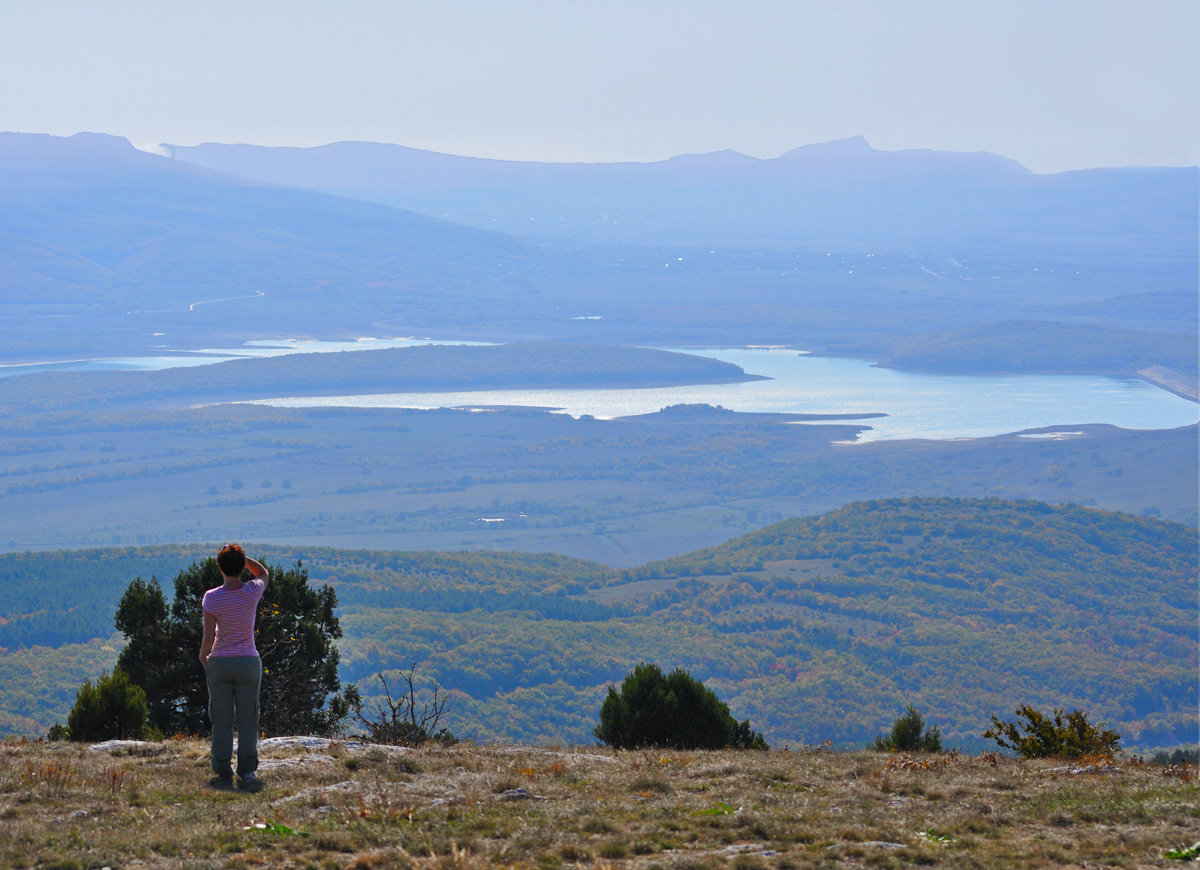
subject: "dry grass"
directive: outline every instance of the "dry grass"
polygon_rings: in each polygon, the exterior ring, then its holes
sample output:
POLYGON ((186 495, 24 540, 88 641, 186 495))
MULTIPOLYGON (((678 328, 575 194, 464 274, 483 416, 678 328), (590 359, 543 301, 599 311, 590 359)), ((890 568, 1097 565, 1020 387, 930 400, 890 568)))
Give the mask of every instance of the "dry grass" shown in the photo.
POLYGON ((36 742, 0 743, 0 866, 7 868, 356 868, 472 868, 479 867, 710 868, 907 867, 1179 866, 1163 852, 1200 839, 1200 791, 1192 771, 1096 762, 1083 773, 1055 762, 1024 762, 995 756, 912 759, 869 753, 791 752, 622 752, 462 746, 415 750, 271 747, 263 751, 265 790, 255 795, 209 790, 206 745, 192 741, 171 741, 113 750, 36 742))

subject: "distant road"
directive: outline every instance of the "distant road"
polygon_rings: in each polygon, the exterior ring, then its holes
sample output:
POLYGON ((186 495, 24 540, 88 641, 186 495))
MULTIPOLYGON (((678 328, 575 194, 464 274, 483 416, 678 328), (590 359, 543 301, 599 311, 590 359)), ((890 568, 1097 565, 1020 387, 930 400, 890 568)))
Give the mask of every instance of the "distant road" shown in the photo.
POLYGON ((191 303, 188 310, 193 311, 197 306, 240 299, 257 298, 267 295, 261 291, 255 291, 250 295, 246 295, 222 298, 191 303))
POLYGON ((1188 399, 1194 402, 1200 402, 1200 386, 1196 377, 1169 367, 1155 365, 1138 371, 1137 374, 1146 380, 1181 397, 1188 399))

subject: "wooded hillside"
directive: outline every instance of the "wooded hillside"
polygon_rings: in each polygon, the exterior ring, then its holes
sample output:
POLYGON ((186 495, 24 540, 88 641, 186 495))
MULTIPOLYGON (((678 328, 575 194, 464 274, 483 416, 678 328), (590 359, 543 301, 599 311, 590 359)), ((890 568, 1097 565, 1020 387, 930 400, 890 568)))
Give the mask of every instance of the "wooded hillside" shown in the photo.
MULTIPOLYGON (((1179 524, 1075 507, 986 499, 908 499, 857 503, 819 517, 788 520, 703 551, 621 572, 563 557, 259 548, 272 564, 303 558, 315 582, 330 582, 338 592, 343 626, 343 674, 373 691, 373 674, 410 667, 452 689, 451 729, 482 739, 587 742, 606 686, 642 660, 683 667, 714 687, 738 717, 751 719, 774 746, 826 740, 858 746, 880 733, 907 704, 917 704, 953 745, 975 747, 991 713, 1008 713, 1021 703, 1085 709, 1120 730, 1128 746, 1172 746, 1190 739, 1195 729, 1197 647, 1195 638, 1196 530, 1179 524)), ((157 561, 161 581, 195 549, 141 550, 0 556, 0 587, 9 590, 40 577, 36 594, 0 598, 9 643, 19 643, 21 624, 70 625, 77 588, 92 588, 84 564, 93 566, 97 589, 80 607, 101 616, 110 612, 125 582, 157 561)), ((7 686, 0 722, 10 734, 62 718, 78 683, 115 661, 114 641, 9 650, 0 657, 0 678, 7 686)))

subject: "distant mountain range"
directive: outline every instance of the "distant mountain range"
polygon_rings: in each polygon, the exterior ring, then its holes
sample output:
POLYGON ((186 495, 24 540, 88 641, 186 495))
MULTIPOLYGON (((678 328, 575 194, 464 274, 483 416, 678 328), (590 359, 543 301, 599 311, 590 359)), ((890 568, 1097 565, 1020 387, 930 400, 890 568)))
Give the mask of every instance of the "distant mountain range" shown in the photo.
POLYGON ((775 159, 758 159, 729 150, 702 154, 687 154, 652 163, 540 163, 466 157, 379 143, 343 142, 309 148, 208 144, 192 147, 162 145, 164 152, 182 162, 282 185, 328 188, 428 191, 478 187, 514 188, 550 184, 561 186, 622 182, 646 185, 667 182, 680 186, 723 186, 731 182, 769 184, 783 182, 858 183, 865 180, 968 181, 1027 178, 1032 174, 1014 160, 984 152, 962 153, 921 150, 886 152, 874 150, 862 136, 850 139, 798 148, 775 159))
POLYGON ((774 159, 758 159, 731 151, 679 156, 657 163, 553 164, 469 158, 376 143, 342 142, 314 148, 277 148, 242 145, 163 146, 176 160, 270 183, 309 188, 394 205, 527 237, 686 245, 783 245, 802 250, 925 252, 950 244, 999 249, 1016 245, 1087 244, 1083 237, 1101 236, 1113 242, 1152 241, 1158 255, 1166 244, 1185 256, 1197 222, 1197 170, 1125 168, 1036 175, 1008 158, 985 152, 878 151, 859 137, 798 148, 774 159))
MULTIPOLYGON (((1197 169, 1101 169, 1040 177, 997 155, 875 151, 862 138, 800 148, 771 161, 723 151, 647 164, 536 164, 458 157, 370 143, 340 143, 310 150, 217 144, 173 149, 174 158, 138 151, 122 138, 85 133, 70 137, 0 133, 0 323, 6 327, 0 360, 12 362, 151 353, 166 348, 226 347, 248 339, 301 336, 428 335, 506 341, 531 338, 646 345, 773 343, 880 358, 899 342, 1015 319, 1093 324, 1141 331, 1129 340, 1154 348, 1159 332, 1197 335, 1197 169)), ((1111 361, 1068 348, 1073 370, 1110 371, 1111 361)))
POLYGON ((253 182, 139 151, 122 138, 90 134, 63 138, 0 133, 0 255, 4 263, 0 289, 5 311, 27 318, 6 340, 6 352, 26 355, 112 352, 122 347, 147 348, 154 333, 166 334, 157 344, 185 345, 215 332, 252 339, 280 331, 364 329, 382 314, 422 308, 431 297, 456 305, 463 286, 499 281, 522 269, 532 253, 528 245, 510 237, 380 205, 253 182))

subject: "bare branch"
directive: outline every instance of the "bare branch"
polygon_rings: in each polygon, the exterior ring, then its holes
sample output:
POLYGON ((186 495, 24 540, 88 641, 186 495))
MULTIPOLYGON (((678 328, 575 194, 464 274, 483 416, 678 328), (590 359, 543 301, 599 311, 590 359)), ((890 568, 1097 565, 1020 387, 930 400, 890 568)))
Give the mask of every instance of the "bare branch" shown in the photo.
POLYGON ((391 745, 418 746, 429 740, 450 743, 455 742, 453 736, 444 728, 438 728, 448 702, 448 697, 437 681, 431 681, 431 699, 418 707, 418 691, 416 686, 415 664, 406 672, 399 672, 404 685, 396 698, 382 673, 376 675, 383 687, 384 704, 376 703, 374 713, 365 713, 361 702, 353 706, 354 717, 366 730, 372 742, 391 745))

